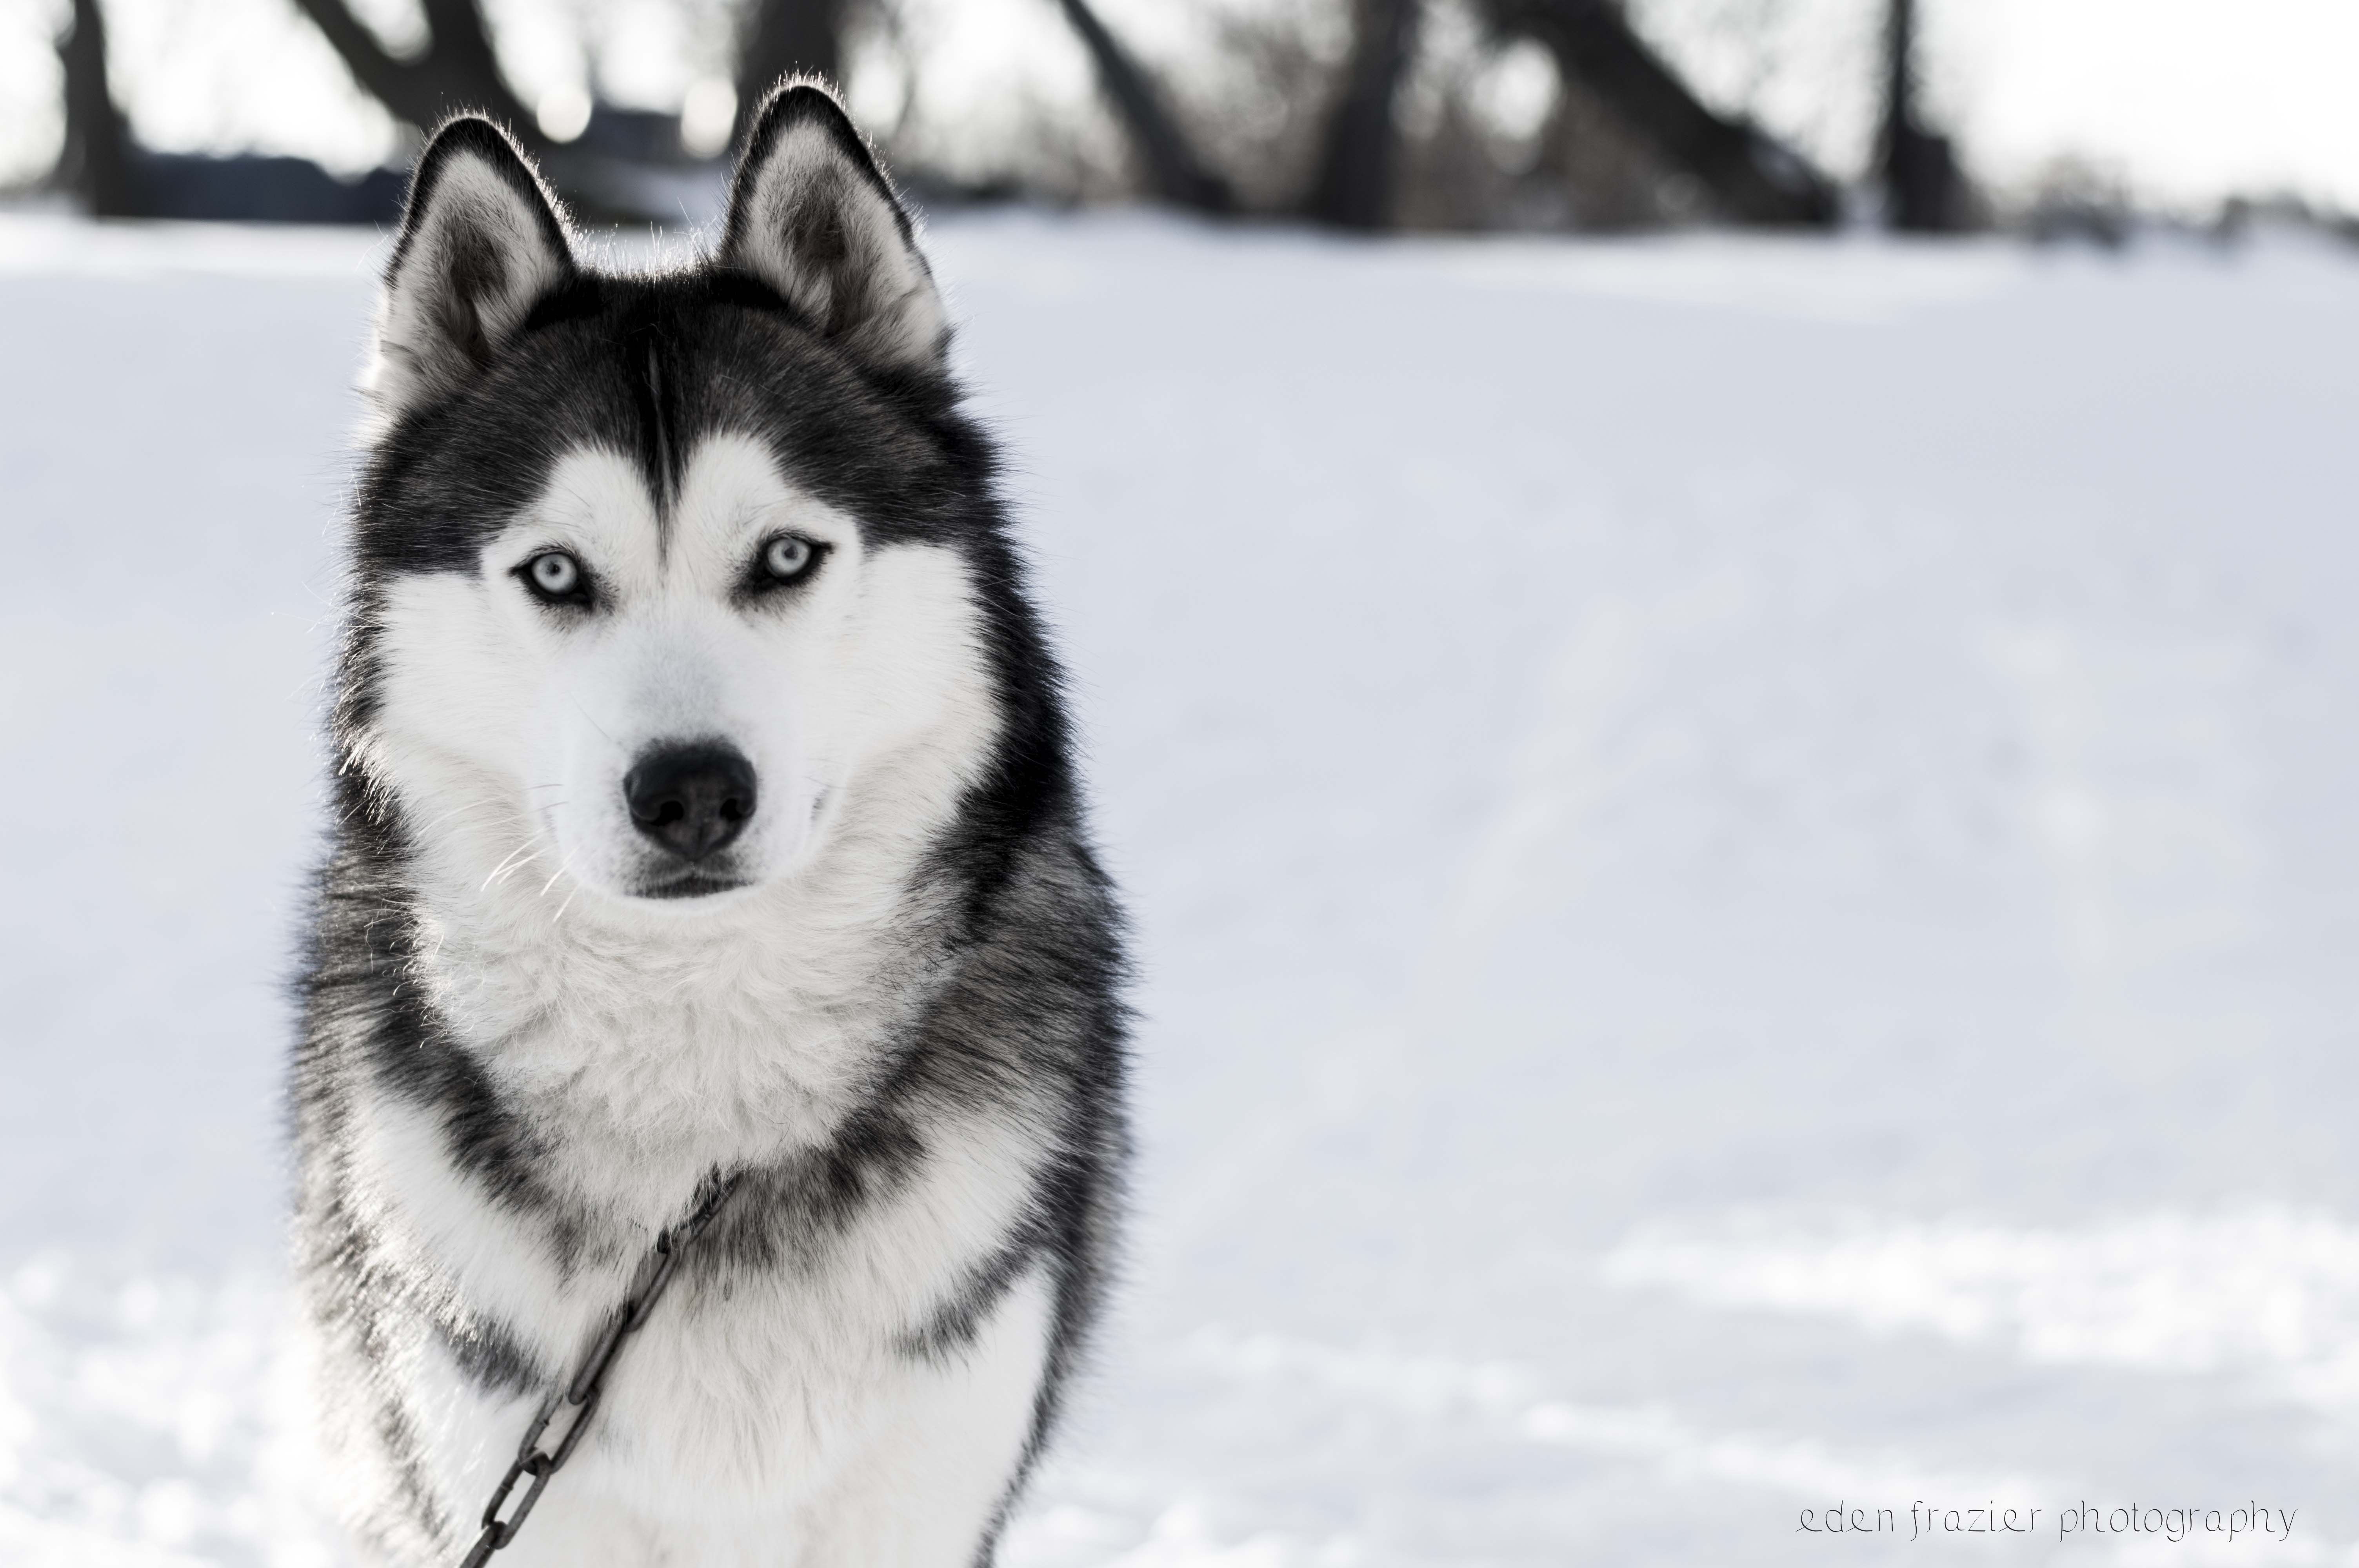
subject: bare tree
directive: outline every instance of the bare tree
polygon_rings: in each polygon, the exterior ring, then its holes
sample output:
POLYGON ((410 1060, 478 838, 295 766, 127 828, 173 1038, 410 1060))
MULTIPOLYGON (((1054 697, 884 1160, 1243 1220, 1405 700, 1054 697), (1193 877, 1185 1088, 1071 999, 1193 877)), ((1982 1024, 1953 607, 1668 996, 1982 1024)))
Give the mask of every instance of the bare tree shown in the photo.
POLYGON ((345 0, 294 0, 298 7, 321 32, 360 85, 397 118, 420 128, 431 127, 453 111, 469 108, 491 114, 529 143, 540 140, 532 114, 508 86, 499 70, 489 32, 476 0, 420 0, 431 39, 426 50, 412 60, 395 58, 349 8, 345 0))
POLYGON ((847 7, 843 0, 751 0, 741 33, 736 83, 737 103, 736 137, 742 139, 765 98, 781 79, 806 73, 839 83, 842 72, 842 39, 847 7))
POLYGON ((1836 188, 1804 158, 1749 123, 1723 117, 1705 105, 1632 29, 1621 8, 1611 0, 1484 0, 1493 23, 1504 32, 1531 37, 1552 51, 1565 77, 1580 82, 1670 162, 1701 182, 1724 217, 1745 223, 1826 226, 1840 214, 1836 188))
POLYGON ((1207 213, 1226 214, 1236 207, 1229 184, 1203 164, 1147 74, 1084 0, 1060 0, 1063 12, 1093 59, 1102 86, 1138 152, 1156 194, 1174 204, 1207 213))
POLYGON ((1397 92, 1414 55, 1419 0, 1358 0, 1354 7, 1354 38, 1343 85, 1329 119, 1319 169, 1305 206, 1308 216, 1340 228, 1372 231, 1388 227, 1393 218, 1394 188, 1400 158, 1400 138, 1395 118, 1397 92))
POLYGON ((1878 149, 1888 224, 1896 230, 1927 232, 1949 232, 1965 226, 1965 190, 1951 142, 1924 125, 1917 106, 1914 0, 1889 0, 1886 22, 1885 112, 1878 149))
POLYGON ((72 0, 70 28, 56 44, 63 70, 66 135, 51 183, 78 196, 94 216, 262 222, 386 222, 399 211, 401 178, 385 169, 343 181, 305 158, 250 154, 165 153, 143 146, 111 96, 104 22, 98 0, 72 0))
POLYGON ((570 140, 558 144, 543 132, 531 107, 519 99, 502 74, 480 0, 419 0, 431 35, 428 49, 413 59, 397 59, 355 17, 347 0, 294 0, 300 11, 317 25, 359 83, 400 121, 427 129, 460 109, 481 112, 504 124, 536 154, 543 175, 585 216, 619 221, 666 221, 685 211, 680 186, 669 178, 690 160, 676 114, 628 109, 592 100, 589 119, 570 140))

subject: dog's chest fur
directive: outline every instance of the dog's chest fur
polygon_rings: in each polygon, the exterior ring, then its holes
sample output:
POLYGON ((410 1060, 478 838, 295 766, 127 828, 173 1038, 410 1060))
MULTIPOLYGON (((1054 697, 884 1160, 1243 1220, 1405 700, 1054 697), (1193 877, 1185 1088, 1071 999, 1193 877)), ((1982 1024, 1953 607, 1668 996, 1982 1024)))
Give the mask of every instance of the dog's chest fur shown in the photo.
POLYGON ((1041 1183, 1071 1152, 1056 1084, 1016 1050, 943 1028, 993 945, 956 954, 933 896, 905 881, 899 896, 853 920, 842 899, 781 898, 771 920, 672 943, 614 939, 590 925, 532 920, 495 898, 415 903, 412 959, 378 981, 424 993, 435 1038, 381 1037, 333 1072, 316 1174, 341 1270, 358 1262, 368 1291, 341 1303, 375 1387, 347 1390, 403 1412, 420 1485, 447 1513, 488 1488, 543 1390, 562 1379, 619 1299, 658 1228, 681 1217, 715 1172, 742 1173, 740 1188, 612 1379, 594 1438, 567 1475, 568 1491, 628 1504, 642 1529, 686 1498, 772 1544, 829 1528, 824 1502, 905 1444, 893 1432, 982 1430, 982 1471, 934 1483, 995 1494, 1011 1453, 1036 1423, 1069 1267, 1042 1227, 1041 1183), (448 1052, 445 1070, 474 1074, 466 1093, 423 1093, 384 1071, 388 1051, 448 1052))

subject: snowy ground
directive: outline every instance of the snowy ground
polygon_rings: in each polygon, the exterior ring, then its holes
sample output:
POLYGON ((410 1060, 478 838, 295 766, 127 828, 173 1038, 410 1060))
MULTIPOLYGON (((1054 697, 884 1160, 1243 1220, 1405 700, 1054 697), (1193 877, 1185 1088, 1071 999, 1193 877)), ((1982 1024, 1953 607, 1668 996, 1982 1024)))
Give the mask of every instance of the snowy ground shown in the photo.
MULTIPOLYGON (((1136 912, 1144 965, 1144 1162, 1133 1281, 1096 1390, 1009 1546, 1010 1568, 1272 1568, 1928 1561, 2359 1562, 2359 640, 2350 455, 2359 416, 2359 265, 2299 248, 2086 256, 1755 242, 1353 246, 1113 220, 948 222, 935 235, 982 399, 1008 438, 1046 594, 1080 676, 1105 840, 1136 912), (2032 1537, 1908 1541, 1918 1502, 2042 1509, 2032 1537), (2189 1537, 2057 1531, 2060 1509, 2196 1509, 2189 1537), (1897 1534, 1839 1541, 1797 1532, 1799 1512, 1892 1507, 1897 1534), (2202 1509, 2297 1509, 2289 1535, 2207 1532, 2202 1509)), ((0 1561, 35 1564, 314 1563, 301 1439, 281 1369, 276 1087, 291 906, 313 832, 313 715, 370 246, 342 236, 115 233, 0 220, 0 1561)))

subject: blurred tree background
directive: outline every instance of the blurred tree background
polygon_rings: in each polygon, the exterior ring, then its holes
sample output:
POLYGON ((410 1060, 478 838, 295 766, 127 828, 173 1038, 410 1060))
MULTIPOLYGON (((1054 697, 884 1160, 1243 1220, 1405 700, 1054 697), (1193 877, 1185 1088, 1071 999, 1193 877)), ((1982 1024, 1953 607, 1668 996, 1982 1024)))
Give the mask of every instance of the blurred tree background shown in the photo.
POLYGON ((1997 193, 1973 180, 1947 123, 1940 34, 1916 0, 26 0, 48 62, 0 36, 0 92, 14 108, 11 176, 106 215, 388 222, 399 202, 400 168, 424 128, 461 106, 488 111, 524 138, 575 207, 593 219, 673 223, 711 216, 728 150, 762 91, 794 71, 832 80, 923 200, 1154 201, 1229 220, 1289 219, 1352 231, 1627 230, 1700 222, 1821 230, 1849 221, 1919 232, 1960 232, 2007 217, 2038 230, 2119 237, 2130 194, 2102 163, 2068 157, 1997 193))

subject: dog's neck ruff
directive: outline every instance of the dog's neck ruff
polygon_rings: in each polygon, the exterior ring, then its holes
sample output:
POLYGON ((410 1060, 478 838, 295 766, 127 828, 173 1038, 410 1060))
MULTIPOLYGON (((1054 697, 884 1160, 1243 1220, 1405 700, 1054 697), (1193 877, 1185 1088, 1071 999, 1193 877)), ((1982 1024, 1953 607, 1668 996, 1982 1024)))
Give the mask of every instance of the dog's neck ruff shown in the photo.
POLYGON ((943 976, 951 900, 923 874, 926 854, 951 802, 914 814, 894 778, 857 780, 807 863, 774 883, 718 898, 714 910, 634 909, 543 872, 485 876, 481 867, 516 859, 530 827, 515 811, 476 813, 472 829, 430 841, 410 869, 417 976, 443 1023, 501 1094, 542 1136, 560 1182, 591 1207, 654 1229, 710 1170, 756 1168, 823 1143, 868 1097, 943 976))

